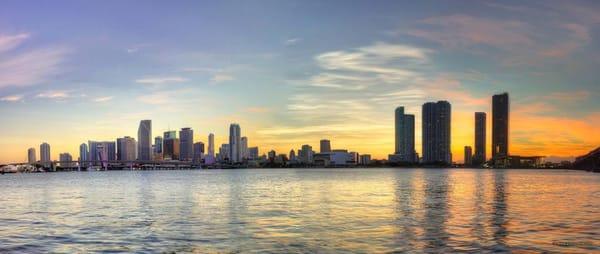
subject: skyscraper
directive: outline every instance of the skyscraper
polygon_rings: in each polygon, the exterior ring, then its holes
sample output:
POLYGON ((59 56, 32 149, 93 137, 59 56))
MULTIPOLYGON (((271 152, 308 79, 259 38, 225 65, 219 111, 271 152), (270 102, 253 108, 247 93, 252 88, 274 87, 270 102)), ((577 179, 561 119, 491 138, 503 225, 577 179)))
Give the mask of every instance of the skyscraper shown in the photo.
POLYGON ((190 128, 182 128, 179 133, 180 141, 180 150, 179 148, 180 156, 180 160, 185 161, 189 161, 193 159, 193 130, 190 128))
POLYGON ((117 139, 117 160, 122 161, 132 161, 136 159, 136 142, 134 138, 127 136, 125 136, 125 137, 117 139))
MULTIPOLYGON (((292 161, 296 161, 296 155, 294 149, 291 149, 289 153, 289 160, 292 161)), ((321 148, 322 150, 322 145, 321 148)))
POLYGON ((241 137, 241 159, 247 159, 248 157, 248 138, 246 137, 241 137))
POLYGON ((473 158, 473 165, 478 166, 482 165, 486 160, 486 112, 475 112, 475 152, 473 158))
POLYGON ((202 142, 198 142, 193 144, 193 157, 192 161, 195 163, 200 163, 202 160, 203 156, 205 152, 204 147, 204 143, 202 142))
POLYGON ((509 156, 509 97, 508 93, 503 93, 501 94, 493 95, 492 100, 492 158, 496 158, 498 156, 509 156))
POLYGON ((51 161, 51 154, 50 145, 47 143, 42 143, 40 146, 40 162, 46 166, 46 167, 49 166, 49 165, 51 161))
POLYGON ((156 136, 154 139, 154 153, 157 154, 162 154, 163 146, 163 138, 160 136, 156 136))
POLYGON ((422 125, 422 143, 423 163, 440 163, 451 164, 452 162, 451 149, 451 130, 450 126, 451 120, 451 106, 449 102, 445 101, 440 101, 436 102, 430 102, 423 104, 422 125))
POLYGON ((471 146, 465 146, 464 149, 464 165, 467 166, 471 166, 473 164, 472 157, 472 150, 471 146))
POLYGON ((137 158, 138 160, 147 161, 152 159, 152 146, 151 142, 152 138, 152 124, 151 120, 141 120, 138 130, 138 146, 137 151, 138 153, 137 158))
POLYGON ((215 154, 214 133, 210 133, 208 136, 208 151, 207 151, 209 156, 214 158, 215 154))
POLYGON ((85 167, 88 164, 84 162, 90 160, 89 155, 88 145, 84 143, 81 143, 79 147, 79 160, 81 164, 80 165, 85 167))
POLYGON ((259 152, 258 147, 249 147, 248 150, 248 155, 249 159, 254 160, 259 158, 259 152))
MULTIPOLYGON (((322 139, 321 141, 320 139, 320 153, 324 153, 331 152, 331 147, 330 140, 326 139, 322 139)), ((292 160, 291 157, 290 160, 292 160)))
POLYGON ((166 131, 165 133, 164 131, 163 146, 163 159, 168 160, 179 160, 180 156, 180 141, 176 136, 176 131, 166 131))
POLYGON ((404 114, 404 107, 397 107, 394 112, 395 118, 395 153, 389 157, 390 161, 399 162, 415 162, 414 135, 414 115, 404 114))
POLYGON ((28 149, 28 163, 31 164, 35 164, 37 161, 36 156, 36 152, 35 147, 34 149, 33 147, 28 149))
POLYGON ((301 149, 298 155, 300 161, 304 163, 309 164, 313 163, 313 157, 314 153, 311 146, 307 144, 306 144, 301 147, 301 149))
POLYGON ((230 162, 234 163, 241 162, 241 129, 239 125, 235 123, 234 123, 230 125, 229 134, 229 156, 230 162))
POLYGON ((97 166, 100 165, 104 166, 107 161, 112 161, 116 160, 116 149, 115 142, 109 141, 88 141, 89 153, 89 157, 93 164, 97 166))

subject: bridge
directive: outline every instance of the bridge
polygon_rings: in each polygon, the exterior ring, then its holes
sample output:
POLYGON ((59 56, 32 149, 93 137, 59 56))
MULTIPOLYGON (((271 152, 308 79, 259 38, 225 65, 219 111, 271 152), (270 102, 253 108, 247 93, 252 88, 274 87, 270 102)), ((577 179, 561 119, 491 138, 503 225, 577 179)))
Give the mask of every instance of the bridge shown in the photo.
POLYGON ((85 171, 89 168, 93 170, 131 170, 135 169, 142 170, 156 170, 179 169, 195 169, 202 168, 203 164, 201 163, 189 161, 172 161, 168 160, 164 161, 156 161, 152 160, 146 161, 134 160, 130 161, 114 160, 96 160, 94 161, 61 161, 41 162, 39 161, 33 164, 27 162, 9 163, 4 165, 0 165, 0 168, 8 165, 17 166, 31 165, 37 168, 43 168, 44 170, 55 171, 59 170, 66 171, 85 171))

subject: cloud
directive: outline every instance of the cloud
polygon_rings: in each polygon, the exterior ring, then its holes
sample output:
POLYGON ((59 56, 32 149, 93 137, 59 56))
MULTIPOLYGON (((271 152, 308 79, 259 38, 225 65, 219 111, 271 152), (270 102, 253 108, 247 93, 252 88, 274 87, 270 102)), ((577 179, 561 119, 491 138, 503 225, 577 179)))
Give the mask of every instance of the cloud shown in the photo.
POLYGON ((230 75, 221 73, 218 73, 212 76, 211 81, 217 83, 234 80, 234 77, 230 75))
POLYGON ((170 83, 179 83, 184 82, 189 80, 187 79, 182 77, 174 76, 169 76, 167 77, 148 77, 135 80, 135 82, 141 84, 160 85, 170 83))
POLYGON ((30 37, 31 36, 27 33, 19 33, 21 34, 11 35, 0 35, 0 53, 14 49, 24 41, 30 37))
POLYGON ((248 107, 250 108, 245 108, 244 111, 250 113, 266 113, 271 111, 271 109, 266 107, 248 107))
POLYGON ((300 38, 290 38, 292 39, 287 39, 284 43, 285 46, 291 46, 295 45, 303 39, 300 38))
POLYGON ((47 92, 43 92, 36 95, 37 98, 54 99, 63 100, 61 99, 66 99, 72 97, 69 91, 45 91, 47 92))
POLYGON ((60 66, 63 62, 68 51, 63 48, 42 48, 28 51, 21 53, 15 53, 10 56, 0 55, 0 88, 11 86, 26 86, 35 85, 44 82, 49 78, 60 73, 61 71, 60 66))
POLYGON ((99 97, 94 99, 95 102, 105 102, 109 101, 113 99, 113 96, 107 96, 103 97, 99 97))
POLYGON ((5 96, 0 98, 0 101, 11 102, 15 102, 20 101, 24 98, 23 97, 22 95, 8 95, 10 96, 5 96))

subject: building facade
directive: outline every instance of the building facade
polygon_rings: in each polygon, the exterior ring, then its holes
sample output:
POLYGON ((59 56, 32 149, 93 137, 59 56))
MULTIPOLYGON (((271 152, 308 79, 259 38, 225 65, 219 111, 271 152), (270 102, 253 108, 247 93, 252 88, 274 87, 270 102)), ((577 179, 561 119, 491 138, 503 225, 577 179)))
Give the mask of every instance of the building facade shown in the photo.
POLYGON ((500 157, 504 157, 509 155, 509 97, 508 93, 503 93, 501 94, 493 95, 492 100, 492 158, 500 157))
POLYGON ((475 152, 473 158, 473 165, 478 166, 486 162, 487 158, 486 157, 486 114, 485 112, 475 112, 475 152))
POLYGON ((451 107, 449 102, 444 101, 443 101, 425 103, 422 108, 422 143, 423 163, 429 164, 435 163, 452 164, 451 146, 451 107))
POLYGON ((40 146, 40 162, 45 166, 49 166, 51 161, 51 154, 50 145, 47 143, 42 143, 40 146))
POLYGON ((126 136, 125 137, 117 139, 117 160, 122 161, 131 161, 136 160, 136 141, 133 137, 126 136))
POLYGON ((205 146, 203 142, 198 142, 193 144, 193 157, 192 161, 195 163, 201 163, 203 158, 204 158, 205 148, 205 146))
POLYGON ((35 164, 37 161, 36 156, 36 152, 35 147, 34 149, 33 147, 28 149, 28 163, 31 164, 35 164))
POLYGON ((185 161, 191 161, 193 158, 193 143, 194 145, 193 138, 193 130, 190 128, 182 128, 179 133, 180 146, 179 150, 180 154, 180 160, 185 161))
POLYGON ((331 145, 330 140, 326 139, 322 139, 321 141, 320 139, 320 153, 324 153, 331 152, 331 145))
POLYGON ((467 166, 472 166, 473 164, 473 158, 472 147, 470 146, 465 146, 464 149, 464 165, 467 166))
POLYGON ((230 125, 229 134, 229 158, 231 163, 238 163, 242 161, 241 154, 241 129, 239 125, 235 123, 230 125))
POLYGON ((152 160, 152 154, 153 156, 152 147, 152 124, 151 120, 141 120, 138 129, 137 160, 147 161, 152 160))

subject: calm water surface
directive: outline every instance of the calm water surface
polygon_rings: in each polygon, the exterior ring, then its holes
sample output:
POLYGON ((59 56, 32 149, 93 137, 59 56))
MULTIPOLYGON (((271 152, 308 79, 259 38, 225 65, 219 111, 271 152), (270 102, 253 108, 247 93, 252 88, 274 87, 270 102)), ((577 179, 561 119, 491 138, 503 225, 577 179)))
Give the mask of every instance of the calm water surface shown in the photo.
POLYGON ((209 253, 249 252, 306 253, 351 252, 366 253, 397 252, 481 252, 536 251, 587 253, 600 251, 600 174, 575 171, 541 170, 398 169, 247 169, 245 170, 82 172, 35 174, 13 174, 0 176, 0 252, 186 252, 209 253))

